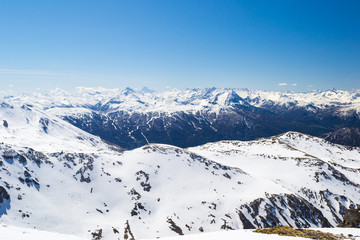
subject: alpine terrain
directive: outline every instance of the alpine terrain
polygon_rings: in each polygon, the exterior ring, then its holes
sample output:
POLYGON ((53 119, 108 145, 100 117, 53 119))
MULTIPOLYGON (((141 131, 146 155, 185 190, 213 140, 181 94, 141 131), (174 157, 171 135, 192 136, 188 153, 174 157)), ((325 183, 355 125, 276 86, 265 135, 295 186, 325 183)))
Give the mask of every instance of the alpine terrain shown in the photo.
POLYGON ((128 149, 133 149, 149 143, 161 143, 174 145, 180 147, 191 147, 211 142, 223 140, 253 140, 260 137, 268 137, 289 131, 295 131, 325 138, 334 143, 353 146, 360 146, 359 130, 354 130, 360 128, 360 92, 335 90, 306 92, 308 93, 255 91, 244 89, 224 89, 220 88, 177 90, 171 90, 159 93, 145 88, 139 91, 128 88, 121 91, 117 89, 103 89, 79 88, 74 92, 68 92, 58 89, 48 94, 40 93, 18 95, 8 97, 9 101, 24 102, 35 106, 59 117, 80 128, 105 140, 116 144, 128 149), (349 138, 348 131, 352 132, 351 136, 357 136, 349 138))
MULTIPOLYGON (((266 122, 257 117, 265 116, 276 121, 283 121, 270 110, 253 105, 235 90, 212 89, 204 91, 167 92, 162 95, 152 93, 138 93, 128 89, 120 95, 110 90, 105 95, 87 90, 75 96, 62 92, 47 97, 43 95, 26 95, 6 99, 0 105, 1 123, 0 128, 0 224, 74 235, 86 239, 133 239, 152 238, 236 229, 262 228, 279 225, 286 225, 294 227, 335 227, 341 222, 345 210, 360 206, 360 148, 333 144, 323 139, 296 132, 290 132, 250 141, 222 141, 186 148, 154 143, 145 130, 155 129, 156 134, 162 132, 174 142, 179 141, 171 128, 186 135, 188 131, 185 126, 192 128, 194 136, 203 133, 204 142, 209 140, 203 130, 205 126, 219 137, 228 130, 219 123, 223 121, 237 125, 241 131, 258 128, 268 135, 266 122), (124 127, 127 131, 122 134, 133 140, 131 144, 141 145, 140 135, 150 143, 127 151, 116 144, 107 142, 74 126, 66 121, 89 129, 107 127, 103 131, 117 136, 124 127), (125 112, 122 106, 130 105, 125 112), (84 96, 91 96, 86 102, 84 96), (147 111, 155 106, 157 110, 147 111), (112 98, 103 97, 115 94, 112 98), (137 98, 139 94, 146 97, 137 98)), ((343 117, 349 112, 342 112, 338 117, 343 117)), ((256 137, 249 133, 248 138, 256 137)))

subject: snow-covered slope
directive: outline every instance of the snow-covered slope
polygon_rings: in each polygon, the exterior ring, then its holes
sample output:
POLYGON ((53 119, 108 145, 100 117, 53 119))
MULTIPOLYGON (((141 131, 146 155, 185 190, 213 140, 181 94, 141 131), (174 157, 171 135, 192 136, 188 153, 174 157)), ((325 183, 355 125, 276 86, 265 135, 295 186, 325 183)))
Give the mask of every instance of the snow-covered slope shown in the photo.
MULTIPOLYGON (((175 236, 162 238, 160 239, 167 240, 220 240, 218 239, 225 240, 240 240, 238 239, 253 240, 304 240, 309 238, 296 237, 286 236, 282 236, 275 234, 264 234, 252 232, 251 230, 238 230, 234 231, 226 231, 198 234, 189 235, 185 236, 175 236)), ((352 236, 351 238, 355 240, 360 240, 360 233, 358 229, 350 228, 324 228, 320 229, 315 229, 323 232, 330 233, 338 235, 342 235, 346 237, 352 236)))
POLYGON ((100 151, 108 146, 101 141, 100 138, 87 133, 60 119, 49 114, 38 108, 28 104, 22 104, 2 102, 0 105, 0 118, 2 121, 0 128, 1 141, 14 146, 25 146, 35 148, 40 151, 50 152, 63 151, 88 152, 100 151))
MULTIPOLYGON (((246 239, 257 240, 302 240, 307 238, 285 236, 281 236, 273 234, 269 235, 267 234, 255 233, 250 230, 237 230, 233 231, 221 231, 208 233, 196 234, 192 234, 184 236, 179 236, 165 237, 160 239, 167 240, 219 240, 217 239, 228 240, 246 239)), ((0 238, 7 240, 86 240, 86 238, 82 238, 71 235, 68 235, 56 233, 37 230, 36 229, 22 228, 12 226, 4 225, 0 225, 0 238)), ((324 232, 328 232, 341 235, 348 237, 350 234, 354 240, 360 239, 359 231, 358 229, 340 228, 326 228, 324 229, 315 229, 324 232)), ((143 239, 146 240, 151 240, 149 239, 143 239)))
MULTIPOLYGON (((231 89, 215 88, 203 89, 171 90, 159 93, 147 90, 138 91, 128 88, 124 90, 97 88, 99 89, 79 88, 72 93, 57 89, 47 94, 37 93, 8 97, 8 101, 15 102, 26 102, 57 116, 86 131, 128 149, 132 149, 150 143, 162 143, 185 147, 200 145, 209 142, 224 140, 251 140, 261 137, 267 137, 289 131, 298 131, 317 136, 344 127, 360 127, 360 91, 342 91, 338 90, 316 91, 306 93, 254 91, 243 89, 231 89)), ((354 144, 360 147, 360 141, 354 144)))
MULTIPOLYGON (((107 152, 90 154, 74 153, 59 153, 45 154, 24 148, 16 151, 8 145, 1 145, 1 152, 3 160, 1 173, 2 211, 1 221, 14 225, 35 227, 39 229, 86 236, 100 228, 105 239, 116 239, 115 229, 123 234, 128 227, 136 237, 152 237, 172 235, 178 233, 183 233, 218 230, 222 228, 243 228, 236 212, 237 207, 256 198, 265 196, 262 186, 264 181, 250 176, 239 169, 226 167, 181 149, 168 146, 154 145, 122 153, 107 152), (248 192, 249 187, 254 190, 248 192)), ((274 183, 265 181, 268 191, 275 194, 282 194, 288 191, 274 183)), ((318 221, 312 226, 321 225, 318 221)))
POLYGON ((85 238, 119 239, 133 235, 137 238, 151 238, 183 234, 190 234, 223 230, 273 226, 281 224, 302 227, 325 227, 334 226, 341 221, 345 209, 360 204, 359 177, 360 153, 358 148, 347 148, 329 143, 321 139, 293 132, 270 138, 247 142, 219 142, 188 149, 159 144, 151 144, 129 151, 124 151, 106 143, 33 106, 3 103, 0 114, 6 122, 0 128, 0 223, 74 235, 85 238))
MULTIPOLYGON (((191 151, 228 166, 241 168, 250 175, 269 180, 274 182, 295 194, 305 199, 322 212, 332 226, 337 225, 346 209, 359 203, 360 163, 360 150, 357 148, 347 148, 340 145, 334 145, 322 139, 294 132, 289 132, 279 136, 247 142, 233 141, 224 141, 215 143, 211 143, 201 146, 188 149, 191 151)), ((273 212, 274 218, 267 220, 274 221, 281 220, 282 210, 277 203, 266 200, 255 201, 257 207, 262 204, 268 205, 267 214, 273 212)), ((265 226, 260 223, 266 224, 259 215, 257 220, 248 223, 257 227, 265 226)), ((244 211, 250 215, 254 211, 248 208, 244 211)))
POLYGON ((76 236, 70 235, 62 234, 51 232, 36 230, 37 229, 23 228, 5 225, 0 225, 0 239, 5 240, 86 240, 86 238, 81 238, 76 236))

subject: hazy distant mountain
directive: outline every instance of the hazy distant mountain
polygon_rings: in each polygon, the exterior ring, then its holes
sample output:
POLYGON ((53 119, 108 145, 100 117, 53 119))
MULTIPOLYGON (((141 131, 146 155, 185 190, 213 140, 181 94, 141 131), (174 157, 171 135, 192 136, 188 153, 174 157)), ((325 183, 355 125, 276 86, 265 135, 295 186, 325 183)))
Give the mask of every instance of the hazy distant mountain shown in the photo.
POLYGON ((294 132, 248 142, 234 141, 223 141, 186 149, 153 143, 127 152, 103 142, 99 138, 86 133, 34 106, 3 103, 0 108, 0 117, 8 123, 0 126, 0 222, 7 224, 75 235, 89 239, 94 234, 101 234, 105 240, 122 238, 125 233, 132 234, 137 238, 151 238, 174 235, 234 229, 289 225, 295 227, 323 227, 336 226, 341 220, 345 210, 360 204, 360 149, 331 144, 322 139, 294 132))
MULTIPOLYGON (((48 94, 35 93, 30 95, 23 95, 11 98, 8 100, 24 102, 34 105, 60 117, 78 127, 103 139, 129 149, 135 148, 150 143, 162 143, 185 147, 194 146, 210 142, 222 140, 250 140, 282 133, 288 131, 297 131, 317 136, 346 127, 360 127, 360 91, 351 92, 335 90, 310 92, 306 93, 253 91, 244 89, 189 89, 184 91, 174 90, 158 93, 146 88, 141 91, 136 91, 129 88, 121 91, 116 89, 101 89, 78 88, 76 92, 70 93, 58 89, 48 94)), ((355 138, 352 145, 360 146, 360 142, 355 138)), ((346 144, 340 140, 334 142, 346 144)))

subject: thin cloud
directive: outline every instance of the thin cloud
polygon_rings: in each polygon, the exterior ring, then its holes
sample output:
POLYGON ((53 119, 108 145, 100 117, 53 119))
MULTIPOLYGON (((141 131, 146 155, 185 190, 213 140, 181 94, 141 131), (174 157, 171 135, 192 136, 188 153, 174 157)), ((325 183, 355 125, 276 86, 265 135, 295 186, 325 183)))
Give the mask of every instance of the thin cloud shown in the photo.
POLYGON ((293 87, 297 86, 297 83, 290 83, 292 84, 284 83, 278 83, 278 86, 293 86, 293 87))

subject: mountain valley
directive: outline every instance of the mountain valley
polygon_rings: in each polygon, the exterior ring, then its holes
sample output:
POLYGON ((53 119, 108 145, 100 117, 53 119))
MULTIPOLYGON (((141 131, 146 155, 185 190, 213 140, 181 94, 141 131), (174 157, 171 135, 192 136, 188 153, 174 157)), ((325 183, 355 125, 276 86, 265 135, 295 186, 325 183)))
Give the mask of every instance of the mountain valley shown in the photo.
POLYGON ((255 91, 244 89, 224 89, 220 88, 177 90, 171 90, 159 93, 147 89, 138 91, 128 88, 121 91, 117 89, 100 89, 79 88, 74 92, 68 92, 58 89, 47 94, 43 93, 26 94, 7 97, 10 102, 25 102, 44 110, 63 119, 85 131, 98 136, 107 141, 128 149, 133 149, 149 143, 160 143, 174 145, 180 147, 191 147, 211 142, 223 140, 252 140, 262 137, 268 137, 291 131, 295 131, 325 138, 332 142, 345 145, 360 146, 360 141, 358 137, 347 139, 341 128, 355 129, 360 127, 360 94, 357 90, 353 92, 336 90, 307 92, 309 93, 255 91))
POLYGON ((0 105, 0 115, 4 123, 0 127, 1 138, 0 151, 0 223, 74 235, 88 239, 112 239, 151 238, 236 229, 261 228, 282 225, 297 227, 334 227, 341 222, 345 209, 354 208, 360 205, 360 149, 356 147, 347 147, 331 143, 319 138, 296 132, 290 132, 250 141, 221 141, 185 148, 164 144, 147 144, 129 151, 81 130, 56 116, 57 107, 47 109, 29 101, 25 105, 11 98, 0 105))

